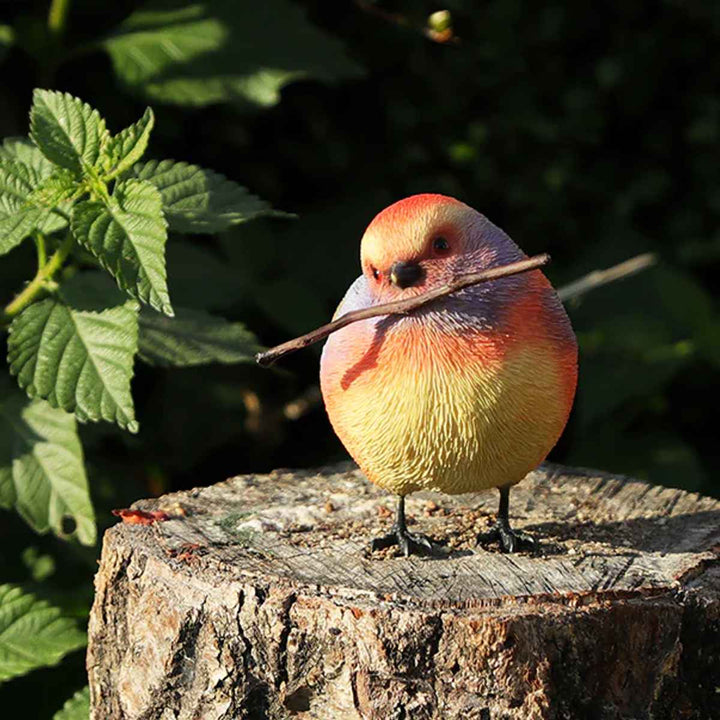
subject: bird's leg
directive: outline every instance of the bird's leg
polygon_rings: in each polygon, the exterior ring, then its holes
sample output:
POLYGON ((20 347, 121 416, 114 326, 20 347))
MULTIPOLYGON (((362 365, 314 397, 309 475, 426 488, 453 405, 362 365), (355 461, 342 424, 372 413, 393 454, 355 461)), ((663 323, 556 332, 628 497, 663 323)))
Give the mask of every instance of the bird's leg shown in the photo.
POLYGON ((398 546, 406 557, 411 554, 424 555, 432 555, 438 549, 427 537, 410 533, 407 529, 405 514, 405 496, 399 495, 395 521, 389 534, 373 540, 371 544, 371 551, 379 550, 396 545, 398 546))
POLYGON ((502 551, 506 553, 512 553, 518 550, 532 549, 537 546, 535 539, 531 536, 525 533, 513 530, 509 523, 509 502, 510 486, 499 487, 500 500, 497 519, 493 527, 486 533, 480 534, 477 539, 478 544, 496 541, 500 544, 502 551))

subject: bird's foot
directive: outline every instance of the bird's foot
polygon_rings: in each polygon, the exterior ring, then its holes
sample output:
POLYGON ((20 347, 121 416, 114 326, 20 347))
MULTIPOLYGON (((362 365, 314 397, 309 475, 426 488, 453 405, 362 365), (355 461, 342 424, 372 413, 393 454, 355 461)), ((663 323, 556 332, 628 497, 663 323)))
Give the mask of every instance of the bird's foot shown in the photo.
POLYGON ((412 554, 430 556, 438 554, 441 549, 426 536, 411 533, 404 529, 393 527, 392 531, 388 534, 378 538, 373 539, 370 548, 371 552, 394 546, 398 546, 403 554, 407 557, 412 554))
POLYGON ((478 535, 477 540, 477 545, 498 542, 503 553, 512 553, 524 550, 533 550, 537 548, 538 544, 534 537, 520 531, 513 530, 508 523, 498 520, 495 524, 488 532, 478 535))

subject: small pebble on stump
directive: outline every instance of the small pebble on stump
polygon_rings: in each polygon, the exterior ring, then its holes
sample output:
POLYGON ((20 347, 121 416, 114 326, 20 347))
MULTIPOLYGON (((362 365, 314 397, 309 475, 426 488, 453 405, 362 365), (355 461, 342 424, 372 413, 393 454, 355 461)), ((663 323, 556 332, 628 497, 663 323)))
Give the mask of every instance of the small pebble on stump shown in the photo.
POLYGON ((377 719, 450 720, 601 719, 720 719, 720 501, 598 472, 544 465, 512 490, 514 525, 539 539, 534 551, 507 556, 491 545, 475 548, 475 538, 492 526, 498 501, 496 492, 453 496, 420 492, 407 498, 407 516, 414 529, 446 544, 443 557, 399 557, 395 548, 369 553, 369 540, 387 530, 394 502, 349 465, 310 471, 276 471, 268 475, 237 477, 214 486, 142 501, 105 535, 89 629, 88 666, 93 720, 377 719))

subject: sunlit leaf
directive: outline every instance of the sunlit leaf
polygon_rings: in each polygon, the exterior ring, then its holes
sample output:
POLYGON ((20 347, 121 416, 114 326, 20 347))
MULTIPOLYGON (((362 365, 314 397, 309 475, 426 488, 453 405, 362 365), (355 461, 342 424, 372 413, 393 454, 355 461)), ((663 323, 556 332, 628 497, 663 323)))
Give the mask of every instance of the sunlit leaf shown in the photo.
POLYGON ((273 213, 268 204, 251 194, 243 187, 219 174, 188 163, 169 160, 152 161, 134 165, 132 172, 135 177, 153 184, 161 193, 164 212, 173 231, 188 233, 215 233, 263 214, 273 213))
POLYGON ((148 107, 139 121, 126 128, 110 139, 105 148, 104 153, 108 166, 107 177, 111 178, 121 174, 127 170, 142 157, 147 147, 150 135, 154 126, 154 116, 152 109, 148 107))
POLYGON ((9 160, 20 163, 30 170, 34 182, 38 183, 48 177, 56 170, 56 166, 44 156, 38 147, 32 141, 25 137, 11 137, 5 139, 0 147, 0 161, 9 160))
POLYGON ((88 291, 88 280, 81 274, 64 286, 62 295, 37 302, 24 309, 12 322, 8 342, 8 359, 11 373, 17 376, 18 384, 31 396, 45 399, 53 406, 73 413, 82 421, 110 420, 133 432, 138 430, 130 389, 130 382, 133 372, 133 358, 137 348, 137 303, 126 298, 110 284, 102 303, 92 287, 88 291))
POLYGON ((77 432, 75 418, 70 414, 52 407, 42 400, 30 400, 16 390, 3 393, 0 399, 0 506, 15 509, 37 532, 44 533, 50 530, 63 537, 74 535, 84 544, 94 544, 96 536, 95 520, 85 472, 82 447, 77 432), (73 520, 70 528, 65 527, 68 519, 73 520))
POLYGON ((63 617, 60 610, 12 585, 0 585, 0 682, 26 673, 38 667, 56 665, 66 654, 82 647, 86 644, 86 636, 77 627, 73 620, 63 617))
POLYGON ((299 6, 287 0, 266 0, 261 3, 250 4, 226 0, 218 0, 188 5, 176 0, 157 0, 137 10, 103 43, 110 54, 116 72, 122 81, 153 99, 180 104, 195 105, 232 101, 267 106, 278 102, 281 87, 298 78, 314 78, 331 81, 360 74, 359 68, 348 59, 340 43, 308 22, 299 6))
POLYGON ((46 224, 46 219, 50 212, 50 208, 40 208, 30 200, 37 181, 32 170, 20 162, 0 155, 0 255, 8 252, 20 243, 36 229, 44 228, 46 224))
POLYGON ((31 138, 49 160, 80 175, 86 167, 95 165, 109 136, 105 123, 98 112, 82 101, 67 93, 44 90, 35 90, 33 94, 33 104, 31 110, 31 138))
POLYGON ((100 262, 115 278, 120 287, 134 297, 169 315, 173 313, 167 287, 165 259, 165 245, 167 237, 167 223, 163 214, 161 195, 151 183, 132 179, 118 183, 108 203, 89 200, 78 203, 73 209, 72 220, 72 230, 78 241, 98 258, 100 262))

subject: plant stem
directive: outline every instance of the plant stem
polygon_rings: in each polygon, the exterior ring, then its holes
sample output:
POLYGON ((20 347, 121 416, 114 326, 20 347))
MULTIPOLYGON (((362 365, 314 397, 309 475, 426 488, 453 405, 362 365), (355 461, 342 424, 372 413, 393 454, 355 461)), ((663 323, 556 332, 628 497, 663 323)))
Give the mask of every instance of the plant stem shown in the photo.
POLYGON ((69 232, 59 247, 43 267, 39 268, 34 278, 5 308, 0 317, 0 324, 5 324, 19 313, 28 305, 34 301, 45 285, 62 266, 72 249, 74 240, 69 232))
POLYGON ((41 233, 37 231, 34 236, 37 252, 38 270, 42 270, 42 268, 46 265, 47 261, 47 253, 46 249, 45 236, 41 233))
POLYGON ((69 11, 71 0, 52 0, 47 20, 48 30, 53 37, 58 38, 62 36, 64 32, 69 11))

